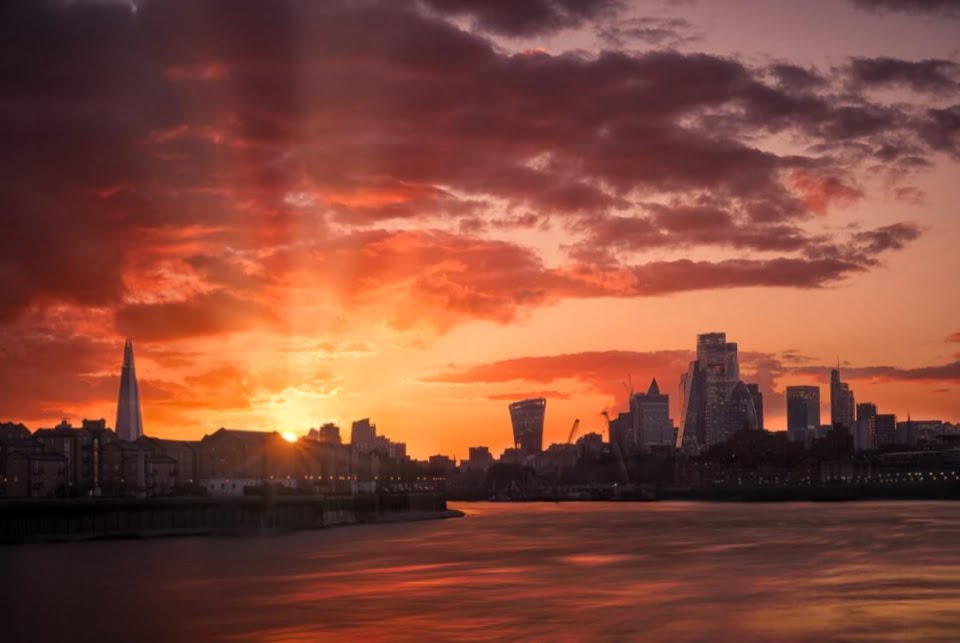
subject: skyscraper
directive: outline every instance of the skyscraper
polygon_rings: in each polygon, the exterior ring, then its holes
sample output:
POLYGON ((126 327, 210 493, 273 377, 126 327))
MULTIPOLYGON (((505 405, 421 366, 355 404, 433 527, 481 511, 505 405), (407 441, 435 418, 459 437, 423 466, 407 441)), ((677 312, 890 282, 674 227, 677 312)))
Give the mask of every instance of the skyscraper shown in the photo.
POLYGON ((700 370, 698 361, 692 361, 689 366, 688 371, 680 375, 680 399, 681 407, 679 431, 677 437, 676 447, 687 453, 696 453, 705 443, 703 416, 704 411, 703 375, 700 370))
POLYGON ((509 406, 515 446, 524 455, 532 455, 542 452, 543 432, 546 400, 542 398, 534 398, 511 403, 509 406))
POLYGON ((739 379, 739 368, 736 342, 726 342, 725 332, 699 334, 697 338, 697 359, 690 363, 687 373, 681 375, 681 409, 680 430, 677 437, 677 447, 692 452, 722 442, 727 438, 724 407, 739 379))
POLYGON ((859 451, 872 450, 875 446, 875 426, 872 420, 877 414, 877 408, 876 404, 865 402, 856 405, 856 429, 854 435, 854 448, 859 451))
POLYGON ((376 425, 372 424, 368 417, 352 422, 351 431, 351 446, 356 452, 363 453, 368 453, 374 450, 376 445, 376 425))
POLYGON ((655 378, 651 382, 647 393, 638 393, 631 396, 630 406, 636 443, 643 447, 654 445, 672 445, 675 441, 672 421, 669 415, 669 396, 661 393, 655 378))
POLYGON ((752 396, 748 387, 740 380, 735 386, 729 398, 723 406, 724 422, 724 434, 728 438, 742 429, 755 430, 759 428, 758 420, 752 396))
POLYGON ((870 419, 873 430, 873 434, 876 448, 887 447, 896 443, 896 425, 897 423, 895 414, 877 414, 870 419))
POLYGON ((740 378, 736 343, 726 341, 725 333, 708 333, 698 335, 697 348, 697 360, 703 375, 704 412, 703 417, 705 442, 708 446, 722 442, 727 438, 725 429, 723 408, 740 378))
POLYGON ((854 425, 854 410, 855 406, 854 395, 848 384, 841 380, 839 368, 831 370, 831 398, 830 402, 831 406, 831 423, 833 427, 839 425, 852 432, 854 425))
POLYGON ((787 402, 787 424, 788 436, 791 440, 805 443, 812 434, 820 427, 820 390, 818 386, 791 386, 786 388, 787 402))
POLYGON ((136 440, 143 435, 142 419, 138 386, 135 369, 132 341, 128 338, 125 343, 123 361, 120 378, 120 382, 115 429, 118 437, 131 442, 136 440))
POLYGON ((758 384, 746 384, 747 389, 750 394, 753 401, 757 420, 757 428, 761 430, 765 428, 763 406, 763 397, 758 384))

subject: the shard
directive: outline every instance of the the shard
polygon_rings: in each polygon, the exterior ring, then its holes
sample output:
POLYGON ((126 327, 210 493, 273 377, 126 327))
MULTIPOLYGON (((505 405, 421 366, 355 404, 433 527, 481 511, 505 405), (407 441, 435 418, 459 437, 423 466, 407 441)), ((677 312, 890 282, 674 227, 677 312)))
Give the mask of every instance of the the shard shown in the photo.
POLYGON ((123 363, 121 372, 116 424, 115 429, 119 438, 133 442, 143 435, 142 421, 138 385, 135 370, 132 341, 128 338, 125 343, 123 363))

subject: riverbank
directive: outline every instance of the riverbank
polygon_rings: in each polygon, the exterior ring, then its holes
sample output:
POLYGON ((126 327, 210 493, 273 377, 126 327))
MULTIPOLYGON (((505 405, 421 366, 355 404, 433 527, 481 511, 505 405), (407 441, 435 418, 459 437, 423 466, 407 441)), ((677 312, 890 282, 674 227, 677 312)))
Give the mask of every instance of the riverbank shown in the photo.
POLYGON ((92 540, 211 535, 266 535, 299 530, 368 523, 399 522, 437 519, 462 516, 461 512, 448 509, 443 495, 428 493, 340 496, 210 497, 191 498, 20 500, 0 501, 0 544, 14 544, 92 540))
POLYGON ((678 500, 721 502, 843 502, 886 500, 960 500, 960 482, 945 481, 937 483, 927 482, 895 485, 873 484, 831 484, 775 486, 771 485, 723 485, 704 487, 605 487, 590 491, 581 490, 574 494, 561 494, 531 492, 482 498, 479 494, 466 494, 448 495, 447 501, 466 502, 608 502, 612 501, 635 502, 669 501, 678 500))

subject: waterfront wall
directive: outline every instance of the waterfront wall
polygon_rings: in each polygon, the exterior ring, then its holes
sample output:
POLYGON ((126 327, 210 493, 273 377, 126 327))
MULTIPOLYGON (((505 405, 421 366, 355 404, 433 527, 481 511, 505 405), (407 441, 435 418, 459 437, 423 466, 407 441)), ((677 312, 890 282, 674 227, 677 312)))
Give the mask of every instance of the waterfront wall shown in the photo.
POLYGON ((0 544, 89 539, 201 534, 259 534, 369 522, 395 521, 447 516, 446 503, 441 494, 425 493, 339 496, 281 496, 120 499, 30 500, 0 502, 0 544))

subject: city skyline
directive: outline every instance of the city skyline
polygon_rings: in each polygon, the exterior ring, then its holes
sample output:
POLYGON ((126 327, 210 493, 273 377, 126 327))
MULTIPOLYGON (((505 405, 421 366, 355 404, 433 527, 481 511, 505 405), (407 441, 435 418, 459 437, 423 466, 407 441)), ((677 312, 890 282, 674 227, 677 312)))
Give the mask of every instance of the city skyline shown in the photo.
MULTIPOLYGON (((746 383, 740 378, 738 343, 728 341, 723 331, 697 334, 697 350, 687 372, 680 373, 678 423, 671 419, 670 394, 662 394, 655 376, 645 392, 634 392, 630 374, 623 384, 629 398, 626 409, 613 421, 607 408, 600 412, 606 426, 595 430, 588 422, 586 431, 607 439, 607 444, 628 453, 667 448, 690 455, 703 454, 712 447, 725 443, 741 429, 763 430, 784 433, 790 441, 808 445, 835 427, 846 430, 856 451, 891 446, 898 423, 896 413, 879 413, 875 402, 854 403, 855 393, 842 378, 840 366, 831 369, 827 397, 822 396, 820 385, 789 385, 785 387, 786 427, 773 429, 765 424, 763 393, 757 383, 746 383), (829 423, 822 422, 824 404, 828 409, 829 423)), ((328 444, 342 444, 366 453, 376 450, 392 458, 407 459, 407 445, 378 434, 376 424, 366 417, 350 422, 349 442, 342 442, 340 427, 335 421, 287 432, 281 426, 251 432, 277 435, 291 444, 304 438, 328 444)), ((544 443, 546 397, 515 400, 508 404, 512 439, 503 450, 503 458, 520 461, 542 454, 547 448, 564 444, 561 440, 544 443)), ((114 432, 121 441, 134 442, 144 436, 132 342, 128 337, 124 346, 114 432)), ((221 427, 204 432, 203 439, 226 431, 251 433, 247 428, 221 427)), ((83 418, 82 424, 108 429, 105 419, 83 418)), ((63 418, 55 429, 38 428, 48 432, 71 426, 69 418, 63 418)), ((582 421, 577 418, 567 440, 568 447, 582 421)), ((469 452, 490 449, 485 445, 469 447, 469 452)), ((944 421, 938 418, 925 418, 917 422, 944 421)), ((7 420, 6 426, 26 426, 7 420)), ((448 456, 433 454, 430 461, 448 456)))
POLYGON ((216 2, 13 1, 0 29, 6 118, 0 275, 0 419, 52 427, 62 418, 115 418, 119 381, 116 365, 127 336, 136 343, 143 426, 149 435, 194 440, 221 427, 292 432, 369 417, 418 457, 441 452, 462 456, 479 443, 497 452, 511 444, 508 402, 547 397, 543 444, 562 443, 575 417, 591 432, 629 406, 624 381, 657 382, 676 425, 680 423, 680 376, 697 357, 691 339, 720 330, 739 343, 739 379, 758 386, 767 428, 786 429, 786 386, 819 385, 822 418, 830 418, 830 372, 837 364, 856 397, 900 417, 960 419, 960 301, 951 277, 960 270, 960 185, 954 179, 960 154, 960 89, 955 16, 940 6, 852 1, 803 3, 584 1, 576 12, 561 2, 541 3, 537 16, 430 0, 392 3, 232 3, 228 20, 213 20, 216 2))

